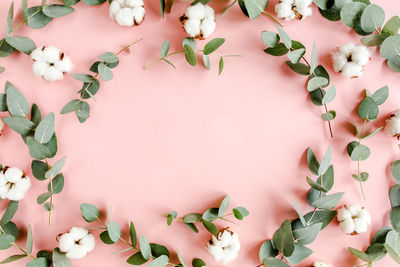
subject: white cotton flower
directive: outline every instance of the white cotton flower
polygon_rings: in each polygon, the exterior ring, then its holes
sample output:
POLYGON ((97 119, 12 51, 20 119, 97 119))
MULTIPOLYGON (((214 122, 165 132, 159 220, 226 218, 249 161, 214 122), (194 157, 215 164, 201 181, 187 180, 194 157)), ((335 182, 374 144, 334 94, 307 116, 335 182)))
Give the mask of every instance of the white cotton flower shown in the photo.
POLYGON ((84 257, 95 248, 95 240, 93 235, 89 233, 87 229, 77 227, 73 227, 70 231, 61 235, 58 240, 59 244, 59 248, 61 252, 65 253, 66 257, 70 259, 79 259, 84 257))
POLYGON ((278 4, 275 5, 275 11, 277 15, 277 17, 282 19, 289 20, 297 19, 300 20, 304 19, 307 17, 312 15, 312 7, 311 9, 312 0, 280 0, 278 4))
POLYGON ((345 234, 357 235, 358 234, 367 232, 368 227, 371 223, 371 219, 370 215, 367 210, 358 205, 352 205, 350 206, 345 206, 341 208, 337 211, 337 218, 339 222, 340 227, 345 234))
POLYGON ((226 229, 224 229, 216 235, 213 235, 207 246, 209 253, 214 256, 215 260, 222 263, 224 265, 236 259, 238 253, 240 249, 240 244, 238 234, 230 231, 226 229))
POLYGON ((188 7, 184 15, 180 17, 180 20, 183 25, 185 30, 187 34, 193 38, 202 40, 206 38, 211 35, 214 31, 216 27, 215 17, 215 13, 213 9, 209 6, 205 5, 201 3, 197 3, 196 5, 188 7))
POLYGON ((2 132, 5 126, 5 123, 3 121, 1 117, 0 118, 0 137, 2 134, 2 132))
POLYGON ((340 72, 344 76, 349 78, 353 78, 360 77, 362 74, 365 66, 369 61, 371 56, 369 51, 366 47, 362 45, 358 45, 358 46, 353 43, 348 43, 338 48, 336 52, 332 53, 331 57, 333 62, 333 67, 336 72, 340 72))
POLYGON ((398 139, 400 139, 400 110, 396 110, 393 114, 391 114, 389 119, 386 120, 385 131, 386 134, 397 138, 398 139))
POLYGON ((116 21, 116 22, 122 26, 130 26, 139 25, 143 22, 145 15, 144 3, 143 0, 114 0, 111 4, 109 9, 109 13, 110 17, 116 21))
POLYGON ((317 261, 316 260, 313 264, 313 267, 330 267, 332 266, 328 264, 323 262, 317 261))
POLYGON ((21 169, 13 167, 14 168, 4 167, 0 172, 0 198, 12 200, 16 201, 20 200, 24 197, 26 192, 27 192, 31 185, 30 178, 26 176, 24 172, 21 169))
POLYGON ((69 73, 72 69, 72 63, 70 58, 63 53, 56 47, 48 46, 50 47, 39 47, 32 51, 30 55, 33 61, 32 69, 35 76, 42 77, 47 80, 52 82, 62 80, 64 76, 64 73, 69 73))

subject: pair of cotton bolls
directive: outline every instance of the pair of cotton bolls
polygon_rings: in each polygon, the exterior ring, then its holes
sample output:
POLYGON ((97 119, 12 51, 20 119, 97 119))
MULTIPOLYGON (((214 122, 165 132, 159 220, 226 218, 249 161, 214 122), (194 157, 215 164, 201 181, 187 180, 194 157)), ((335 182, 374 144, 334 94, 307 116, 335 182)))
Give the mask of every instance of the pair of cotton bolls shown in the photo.
POLYGON ((200 39, 202 40, 206 38, 213 33, 216 27, 215 17, 215 13, 213 9, 209 6, 201 3, 197 3, 196 5, 188 7, 184 15, 180 17, 180 21, 184 26, 185 32, 193 38, 200 39))
POLYGON ((275 11, 277 15, 278 18, 286 20, 291 20, 296 19, 301 20, 306 18, 307 17, 312 15, 312 7, 311 9, 312 0, 280 0, 278 4, 275 5, 275 11))
POLYGON ((109 9, 109 13, 110 17, 114 19, 116 22, 122 26, 129 26, 140 25, 143 21, 145 17, 145 11, 144 4, 143 0, 113 0, 111 4, 109 9))
POLYGON ((356 45, 353 43, 349 43, 338 48, 336 52, 332 53, 332 57, 333 65, 335 72, 340 72, 344 76, 348 78, 356 78, 362 76, 365 65, 369 62, 371 55, 369 51, 365 46, 361 45, 356 45))
POLYGON ((22 200, 28 190, 31 186, 30 178, 26 176, 24 172, 20 168, 11 167, 13 168, 5 167, 0 171, 0 199, 8 199, 13 201, 17 201, 22 200))
POLYGON ((47 80, 52 82, 62 80, 64 76, 64 73, 69 73, 72 68, 72 63, 70 58, 63 53, 57 48, 52 46, 47 47, 43 46, 44 47, 39 47, 32 51, 30 55, 33 61, 33 71, 36 76, 41 77, 47 80))

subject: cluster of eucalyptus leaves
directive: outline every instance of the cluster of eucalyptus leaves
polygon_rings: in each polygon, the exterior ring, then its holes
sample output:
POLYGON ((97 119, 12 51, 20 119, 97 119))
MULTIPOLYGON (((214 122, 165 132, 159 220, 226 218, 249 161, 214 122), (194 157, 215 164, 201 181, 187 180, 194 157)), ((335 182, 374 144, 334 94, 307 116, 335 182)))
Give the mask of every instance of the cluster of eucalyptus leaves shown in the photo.
POLYGON ((320 231, 326 227, 336 217, 336 211, 334 209, 342 197, 344 193, 335 193, 327 195, 334 185, 334 169, 332 164, 331 166, 332 150, 330 146, 323 157, 320 163, 310 147, 307 151, 307 161, 309 169, 312 173, 318 177, 316 181, 308 177, 305 179, 311 188, 308 193, 307 198, 308 203, 314 210, 304 215, 302 213, 297 202, 293 202, 296 211, 299 217, 294 220, 285 220, 273 235, 272 239, 265 241, 261 246, 259 253, 259 257, 262 265, 270 267, 289 267, 289 264, 297 264, 312 254, 313 251, 304 245, 311 244, 316 238, 320 231))
POLYGON ((17 261, 24 258, 28 258, 32 259, 26 264, 26 267, 71 267, 70 261, 64 254, 60 252, 59 248, 55 248, 53 251, 41 250, 37 252, 35 257, 32 252, 33 244, 33 233, 29 224, 27 228, 26 243, 25 248, 23 248, 15 242, 20 235, 20 231, 16 224, 12 222, 12 220, 18 208, 18 201, 10 201, 0 220, 0 250, 7 250, 12 247, 18 251, 18 253, 10 256, 0 262, 0 264, 5 264, 17 261))
POLYGON ((90 114, 90 106, 86 99, 93 98, 95 101, 94 95, 99 91, 100 87, 100 82, 98 78, 102 79, 104 81, 108 81, 113 78, 113 74, 112 69, 118 66, 119 62, 119 55, 123 52, 128 50, 133 45, 142 40, 143 39, 139 39, 120 50, 116 53, 112 52, 106 52, 98 56, 99 60, 93 63, 89 70, 95 74, 89 74, 75 73, 69 74, 74 78, 79 81, 83 82, 82 88, 76 93, 79 94, 79 98, 72 100, 65 105, 61 110, 61 114, 66 114, 74 112, 78 118, 79 122, 83 123, 89 118, 90 114))
POLYGON ((314 2, 319 8, 321 14, 329 20, 334 21, 340 20, 346 25, 354 29, 357 34, 364 36, 361 41, 364 45, 371 46, 379 46, 381 56, 387 60, 388 67, 394 71, 400 72, 400 57, 399 53, 400 49, 400 36, 397 34, 400 27, 400 16, 394 16, 385 23, 385 12, 380 6, 373 4, 368 0, 314 0, 314 2))
MULTIPOLYGON (((237 3, 245 16, 246 16, 253 20, 257 18, 263 13, 276 22, 281 25, 281 23, 273 16, 269 13, 265 11, 269 0, 232 0, 232 2, 226 7, 222 13, 223 14, 237 3)), ((166 13, 170 13, 172 7, 175 0, 160 0, 160 8, 163 19, 166 13)), ((187 2, 191 1, 191 5, 195 5, 199 3, 207 4, 213 0, 182 0, 187 2)))
POLYGON ((349 247, 348 250, 356 257, 365 262, 366 263, 358 267, 365 266, 371 267, 373 263, 382 259, 388 254, 396 263, 400 264, 400 161, 398 160, 392 164, 391 169, 392 174, 397 184, 390 189, 389 196, 391 206, 390 217, 391 227, 384 227, 378 230, 371 241, 371 243, 365 252, 354 248, 349 247))
MULTIPOLYGON (((181 266, 186 267, 188 266, 179 252, 177 252, 178 258, 180 263, 170 263, 170 251, 165 246, 154 243, 149 243, 148 239, 144 236, 138 236, 133 222, 129 222, 129 234, 130 240, 125 240, 122 236, 121 227, 117 222, 111 221, 107 218, 104 220, 100 219, 100 212, 98 208, 91 204, 86 203, 80 205, 81 213, 84 220, 90 223, 97 221, 101 226, 93 229, 103 230, 99 237, 104 244, 110 245, 121 242, 128 246, 128 248, 116 253, 121 253, 131 251, 135 252, 127 259, 127 263, 133 265, 141 265, 147 263, 149 267, 181 266)), ((192 262, 192 267, 199 267, 206 266, 203 260, 196 258, 192 262)))
POLYGON ((287 55, 289 60, 285 62, 293 71, 301 75, 308 76, 307 91, 309 92, 312 103, 318 106, 324 106, 325 112, 321 115, 322 119, 328 122, 331 137, 333 137, 332 127, 330 121, 334 120, 336 116, 336 111, 332 110, 328 110, 327 104, 335 99, 336 95, 336 90, 335 86, 331 86, 329 89, 325 90, 330 84, 330 78, 329 74, 323 66, 318 64, 317 48, 314 41, 311 60, 310 62, 305 58, 306 48, 301 42, 292 40, 284 30, 278 25, 276 25, 278 33, 267 31, 262 32, 263 43, 269 47, 264 50, 267 54, 274 56, 280 56, 287 55))
POLYGON ((370 150, 368 146, 362 144, 362 140, 363 141, 375 135, 383 129, 383 127, 380 127, 365 134, 365 129, 367 121, 374 121, 377 119, 379 112, 379 105, 381 105, 387 100, 389 93, 389 88, 385 86, 372 93, 366 89, 365 93, 365 97, 358 107, 358 116, 363 120, 362 127, 358 126, 355 120, 353 121, 356 132, 356 138, 359 140, 350 142, 347 146, 347 152, 351 159, 357 162, 358 169, 357 174, 352 174, 352 177, 357 181, 359 181, 362 194, 364 199, 366 198, 363 188, 363 182, 367 181, 369 177, 369 172, 361 172, 360 167, 360 162, 368 159, 370 155, 370 150))
POLYGON ((43 119, 40 110, 36 104, 30 106, 23 94, 10 83, 6 81, 4 94, 0 93, 0 112, 8 112, 10 116, 3 117, 4 122, 12 129, 16 132, 20 134, 23 140, 28 147, 30 155, 34 159, 32 163, 32 171, 35 178, 41 181, 49 181, 47 192, 40 195, 37 199, 38 204, 44 204, 44 208, 49 212, 49 224, 51 224, 51 214, 54 207, 54 195, 60 193, 64 186, 64 176, 60 172, 65 162, 66 158, 62 158, 51 166, 48 159, 55 157, 57 152, 57 138, 54 129, 54 113, 47 114, 43 119))
POLYGON ((231 212, 227 212, 230 202, 230 198, 228 194, 220 204, 219 207, 215 207, 208 209, 202 213, 190 213, 185 215, 181 218, 178 218, 178 212, 174 211, 169 212, 168 215, 162 215, 167 218, 167 223, 169 227, 173 221, 177 221, 181 222, 194 232, 199 233, 198 226, 197 228, 196 223, 201 223, 207 231, 215 235, 217 235, 219 231, 217 227, 213 222, 220 219, 225 221, 232 222, 232 221, 226 218, 233 215, 236 219, 241 220, 249 215, 249 211, 243 207, 239 207, 233 208, 231 212))
MULTIPOLYGON (((192 66, 196 66, 198 62, 196 52, 201 53, 204 66, 208 69, 211 69, 211 65, 210 56, 213 53, 224 44, 225 40, 224 38, 215 38, 206 43, 203 49, 196 49, 196 40, 192 38, 186 37, 182 42, 183 50, 172 52, 169 53, 170 47, 170 43, 167 39, 163 43, 160 50, 160 58, 145 67, 146 70, 153 65, 159 62, 163 61, 167 63, 171 66, 176 69, 175 65, 170 61, 167 58, 173 55, 184 53, 186 61, 192 66)), ((224 68, 224 58, 229 57, 236 57, 241 55, 218 55, 219 59, 219 74, 220 76, 224 68)))

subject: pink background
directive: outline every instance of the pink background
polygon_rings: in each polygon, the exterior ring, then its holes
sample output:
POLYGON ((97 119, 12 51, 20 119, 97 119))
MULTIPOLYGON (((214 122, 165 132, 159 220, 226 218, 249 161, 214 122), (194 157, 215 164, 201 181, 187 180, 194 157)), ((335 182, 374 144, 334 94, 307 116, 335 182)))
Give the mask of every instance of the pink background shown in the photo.
MULTIPOLYGON (((197 236, 179 223, 169 228, 160 214, 176 209, 180 215, 190 212, 200 212, 220 202, 225 194, 230 194, 233 205, 246 206, 252 215, 231 228, 239 233, 242 246, 239 258, 229 266, 254 266, 259 264, 258 251, 260 244, 272 235, 282 221, 296 216, 291 201, 296 200, 304 212, 308 211, 305 176, 310 174, 306 166, 305 150, 310 145, 320 158, 329 145, 333 145, 336 182, 333 192, 347 191, 341 204, 360 203, 372 213, 372 225, 367 234, 346 237, 335 222, 324 230, 310 247, 315 251, 301 266, 309 266, 313 260, 322 260, 337 266, 352 266, 358 262, 346 250, 347 246, 365 249, 376 230, 389 224, 388 215, 390 208, 387 191, 394 182, 390 174, 390 164, 400 157, 397 141, 381 133, 364 143, 371 147, 372 156, 360 166, 371 175, 365 186, 367 201, 362 201, 359 186, 350 176, 356 171, 356 163, 351 161, 345 151, 346 144, 355 138, 351 121, 357 117, 354 110, 362 98, 364 87, 374 91, 387 83, 390 88, 390 98, 381 108, 380 119, 367 125, 367 131, 382 126, 386 116, 400 105, 399 75, 389 70, 375 49, 371 49, 372 59, 361 79, 348 79, 333 73, 329 55, 336 47, 351 41, 358 42, 359 37, 340 22, 329 22, 314 8, 314 15, 304 21, 284 22, 285 28, 292 38, 303 42, 310 51, 314 40, 318 43, 320 61, 327 67, 339 95, 329 107, 337 110, 338 117, 333 123, 335 138, 330 139, 327 126, 320 118, 322 109, 312 104, 305 89, 305 78, 290 71, 284 63, 285 57, 276 58, 265 54, 260 36, 262 30, 274 30, 274 23, 264 16, 252 22, 243 16, 237 5, 217 20, 217 28, 212 37, 225 37, 227 41, 217 54, 242 54, 242 58, 227 58, 222 77, 217 76, 217 58, 212 56, 213 70, 207 71, 203 66, 191 67, 186 63, 182 54, 169 58, 177 67, 177 71, 162 62, 145 71, 143 67, 159 57, 159 48, 165 39, 171 40, 171 50, 176 51, 185 35, 177 19, 183 13, 187 3, 177 1, 172 13, 161 19, 158 2, 147 0, 146 5, 146 20, 141 27, 123 28, 108 18, 108 3, 95 7, 78 4, 74 14, 55 20, 43 29, 33 30, 23 27, 15 34, 30 36, 37 45, 55 45, 72 58, 75 72, 86 72, 98 55, 106 51, 116 51, 140 37, 145 39, 133 47, 131 54, 124 53, 112 81, 103 82, 96 102, 91 101, 92 115, 85 124, 80 124, 73 115, 59 115, 62 106, 74 97, 81 84, 70 77, 56 83, 49 83, 32 75, 30 57, 19 53, 0 61, 7 69, 0 77, 1 86, 8 80, 24 93, 30 103, 36 102, 44 113, 54 111, 56 115, 56 129, 59 139, 59 152, 55 160, 68 155, 64 171, 66 182, 64 191, 55 197, 54 227, 47 226, 47 212, 35 203, 36 197, 47 189, 47 184, 32 179, 33 186, 21 204, 14 221, 25 228, 30 223, 34 234, 34 251, 53 248, 57 245, 55 237, 73 226, 93 227, 81 219, 79 203, 90 202, 106 210, 112 205, 111 219, 120 223, 126 233, 129 220, 133 220, 140 235, 144 235, 152 242, 158 242, 182 253, 188 263, 194 257, 201 257, 211 266, 218 266, 204 248, 210 235, 203 230, 197 236)), ((6 130, 0 140, 0 163, 29 170, 31 161, 27 148, 16 133, 6 130)), ((126 248, 122 245, 109 246, 98 243, 95 250, 82 260, 73 261, 73 266, 123 266, 129 254, 111 255, 115 251, 126 248)), ((387 18, 400 12, 397 0, 376 0, 386 10, 387 18)), ((0 2, 1 32, 5 33, 5 19, 10 0, 0 2)), ((378 262, 375 266, 395 266, 394 262, 387 256, 385 260, 378 262)), ((0 251, 0 258, 6 258, 16 250, 0 251)), ((227 4, 227 0, 215 6, 219 13, 227 4)), ((275 1, 271 1, 267 11, 272 12, 275 1)), ((17 0, 16 7, 20 18, 20 4, 17 0)), ((22 266, 23 261, 8 266, 22 266)))

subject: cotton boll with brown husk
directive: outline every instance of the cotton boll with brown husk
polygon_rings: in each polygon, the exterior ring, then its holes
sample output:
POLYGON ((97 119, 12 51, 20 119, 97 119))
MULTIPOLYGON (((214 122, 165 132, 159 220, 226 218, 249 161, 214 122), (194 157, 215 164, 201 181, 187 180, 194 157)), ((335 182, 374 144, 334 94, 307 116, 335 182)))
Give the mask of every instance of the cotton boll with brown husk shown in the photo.
POLYGON ((145 17, 145 11, 144 4, 143 0, 113 0, 110 5, 109 12, 110 17, 116 21, 116 22, 122 26, 136 26, 140 25, 143 21, 145 17))
POLYGON ((11 200, 16 201, 23 199, 26 193, 31 186, 30 178, 26 176, 26 175, 21 169, 13 167, 12 168, 8 167, 4 167, 0 172, 0 199, 7 199, 11 200))
POLYGON ((345 234, 355 235, 367 232, 368 228, 371 223, 371 219, 370 215, 366 209, 358 205, 351 205, 349 206, 345 206, 341 208, 337 211, 337 217, 340 227, 345 234))
POLYGON ((211 35, 214 31, 216 27, 215 17, 215 13, 213 9, 209 6, 201 3, 197 3, 196 5, 188 7, 184 15, 180 17, 180 21, 183 25, 186 32, 189 36, 193 38, 202 40, 206 38, 211 35))
POLYGON ((275 11, 277 15, 277 17, 286 20, 294 20, 292 19, 302 20, 306 18, 307 17, 312 15, 312 7, 311 9, 312 0, 280 0, 278 4, 275 5, 275 11))
POLYGON ((58 239, 59 244, 59 248, 61 252, 65 253, 65 256, 70 259, 80 259, 86 256, 90 252, 94 249, 95 245, 95 240, 93 235, 89 233, 87 229, 78 227, 74 227, 68 232, 60 235, 58 239))
POLYGON ((386 120, 385 131, 385 132, 387 135, 395 137, 400 140, 400 110, 397 110, 391 114, 389 119, 386 120))
POLYGON ((341 73, 344 76, 348 78, 356 78, 362 76, 364 68, 369 61, 371 56, 369 51, 366 46, 360 45, 356 45, 353 43, 349 43, 338 48, 336 52, 332 53, 332 57, 333 65, 335 72, 341 73))

